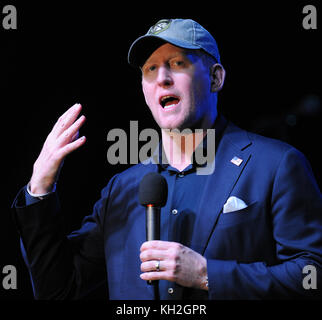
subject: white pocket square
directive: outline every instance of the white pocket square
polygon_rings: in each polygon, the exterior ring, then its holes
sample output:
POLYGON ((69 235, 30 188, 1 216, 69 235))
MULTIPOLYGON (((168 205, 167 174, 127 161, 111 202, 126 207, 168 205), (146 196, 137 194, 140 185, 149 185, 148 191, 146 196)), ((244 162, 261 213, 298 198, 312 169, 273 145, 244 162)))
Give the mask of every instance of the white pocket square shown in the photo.
POLYGON ((224 205, 223 209, 223 213, 227 213, 243 209, 247 207, 246 203, 242 200, 234 196, 230 196, 224 205))

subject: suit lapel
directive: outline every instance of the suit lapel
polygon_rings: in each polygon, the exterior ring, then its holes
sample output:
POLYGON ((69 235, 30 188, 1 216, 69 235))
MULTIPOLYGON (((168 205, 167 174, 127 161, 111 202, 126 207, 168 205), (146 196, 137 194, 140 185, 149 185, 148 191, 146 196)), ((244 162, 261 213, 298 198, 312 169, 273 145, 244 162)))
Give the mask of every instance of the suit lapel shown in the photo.
POLYGON ((251 144, 246 132, 238 128, 229 123, 220 141, 218 146, 216 146, 215 167, 213 174, 206 177, 204 195, 200 203, 199 213, 192 237, 191 248, 201 254, 203 254, 213 231, 220 213, 226 201, 248 162, 251 155, 247 148, 251 144), (235 164, 230 161, 235 157, 243 161, 238 165, 239 161, 233 161, 235 164))

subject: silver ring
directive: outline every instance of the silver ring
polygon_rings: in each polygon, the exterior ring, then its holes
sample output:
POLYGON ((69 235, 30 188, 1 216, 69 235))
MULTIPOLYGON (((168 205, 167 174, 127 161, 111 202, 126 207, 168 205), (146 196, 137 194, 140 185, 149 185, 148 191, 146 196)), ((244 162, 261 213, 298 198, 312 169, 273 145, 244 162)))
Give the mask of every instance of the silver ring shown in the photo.
POLYGON ((156 271, 159 272, 160 270, 160 261, 158 260, 155 265, 156 271))

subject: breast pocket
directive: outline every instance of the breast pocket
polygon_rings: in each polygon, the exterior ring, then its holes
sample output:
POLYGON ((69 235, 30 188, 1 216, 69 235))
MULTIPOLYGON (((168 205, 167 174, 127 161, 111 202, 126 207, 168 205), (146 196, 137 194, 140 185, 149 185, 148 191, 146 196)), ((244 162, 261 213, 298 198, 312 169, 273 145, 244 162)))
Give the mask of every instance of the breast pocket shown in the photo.
POLYGON ((258 203, 256 200, 249 205, 247 207, 240 210, 235 211, 227 213, 225 213, 221 212, 219 218, 217 225, 218 226, 231 226, 247 222, 258 217, 259 210, 258 203))

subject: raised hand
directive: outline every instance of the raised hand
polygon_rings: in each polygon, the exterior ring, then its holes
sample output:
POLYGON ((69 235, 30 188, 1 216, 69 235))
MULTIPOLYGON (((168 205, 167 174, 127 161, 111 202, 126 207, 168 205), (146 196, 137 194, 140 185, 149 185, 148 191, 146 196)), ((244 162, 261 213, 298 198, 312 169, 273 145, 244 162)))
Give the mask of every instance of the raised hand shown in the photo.
POLYGON ((33 173, 30 182, 30 192, 37 194, 43 194, 51 191, 61 168, 64 160, 66 156, 84 144, 86 140, 84 136, 80 138, 78 137, 79 129, 84 123, 86 119, 84 115, 78 118, 82 108, 81 104, 75 104, 64 113, 58 120, 49 134, 38 157, 33 166, 33 173))

